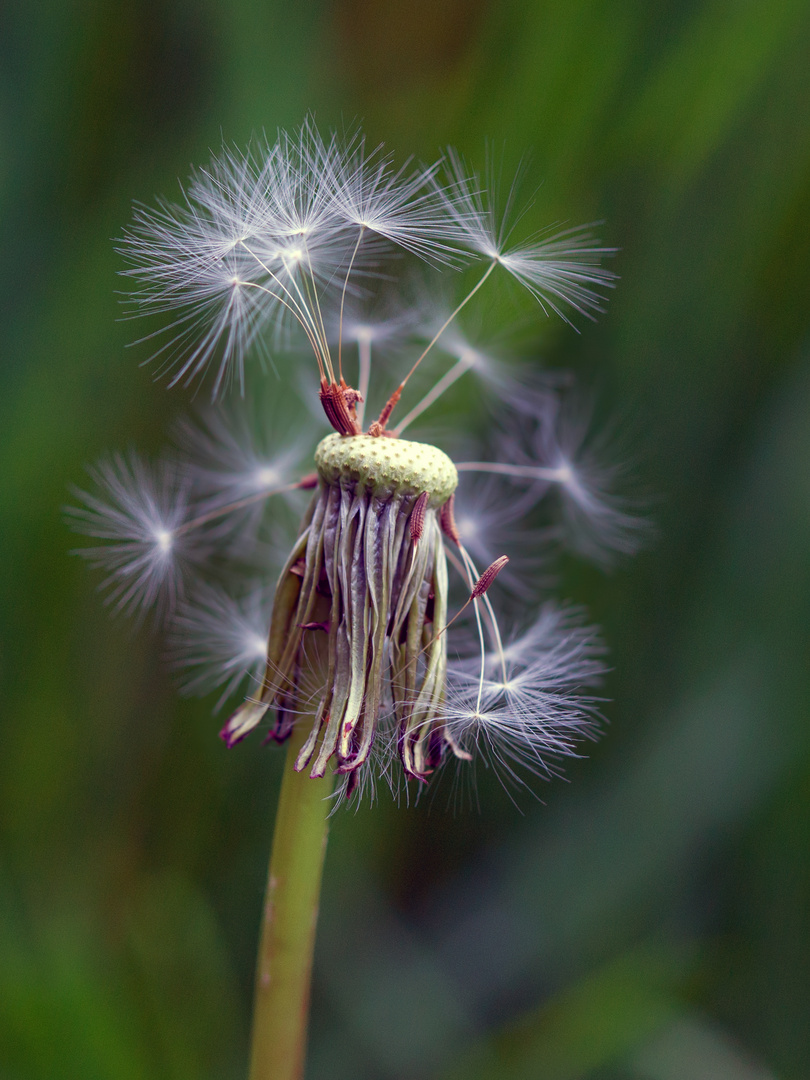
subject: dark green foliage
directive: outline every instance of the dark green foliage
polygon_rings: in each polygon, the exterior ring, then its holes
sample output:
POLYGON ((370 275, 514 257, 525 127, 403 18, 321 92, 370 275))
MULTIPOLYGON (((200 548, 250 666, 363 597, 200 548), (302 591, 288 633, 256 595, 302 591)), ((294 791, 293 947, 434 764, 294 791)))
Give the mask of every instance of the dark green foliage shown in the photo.
MULTIPOLYGON (((620 420, 615 456, 635 462, 628 489, 648 493, 659 536, 642 556, 606 578, 572 559, 563 566, 564 593, 588 605, 611 646, 609 731, 587 761, 515 809, 490 775, 479 776, 480 809, 445 813, 446 791, 412 809, 387 805, 334 819, 315 971, 311 1080, 412 1080, 423 1077, 514 1080, 746 1080, 809 1075, 810 749, 807 629, 810 624, 810 64, 810 17, 806 3, 507 0, 498 4, 312 3, 44 0, 1 16, 3 392, 0 396, 0 595, 4 728, 0 766, 0 1073, 20 1080, 240 1078, 245 1070, 252 963, 281 755, 250 742, 227 753, 207 708, 178 700, 149 627, 134 632, 102 608, 59 517, 70 484, 83 484, 83 464, 116 447, 155 449, 189 396, 153 383, 132 324, 116 321, 119 260, 110 241, 129 220, 131 198, 175 197, 176 179, 224 138, 242 144, 252 131, 296 124, 311 109, 322 126, 362 118, 370 140, 429 158, 449 142, 480 163, 489 137, 507 176, 530 149, 531 226, 602 219, 601 238, 623 248, 614 265, 623 278, 606 315, 580 334, 543 322, 535 353, 598 390, 597 415, 620 420)), ((533 309, 509 296, 497 301, 503 325, 533 309)))

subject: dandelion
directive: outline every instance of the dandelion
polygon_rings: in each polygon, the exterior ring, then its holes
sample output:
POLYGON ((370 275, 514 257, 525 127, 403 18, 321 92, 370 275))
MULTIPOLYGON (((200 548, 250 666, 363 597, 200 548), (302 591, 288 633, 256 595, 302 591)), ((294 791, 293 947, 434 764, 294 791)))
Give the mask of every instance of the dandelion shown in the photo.
POLYGON ((380 781, 395 791, 422 791, 453 763, 464 772, 483 759, 510 789, 555 773, 600 726, 595 688, 603 671, 603 646, 578 611, 547 603, 536 618, 527 610, 538 590, 525 576, 549 537, 561 535, 550 511, 555 497, 581 551, 595 557, 635 547, 639 524, 562 406, 563 390, 552 381, 538 383, 462 332, 460 315, 498 275, 515 278, 545 309, 567 320, 599 310, 614 276, 599 264, 607 253, 585 230, 570 229, 514 243, 509 211, 499 219, 489 195, 453 151, 433 165, 396 168, 381 148, 368 150, 362 135, 323 138, 309 121, 297 133, 223 153, 192 177, 180 203, 138 208, 122 243, 134 285, 132 314, 163 319, 149 335, 157 371, 173 384, 198 382, 211 369, 212 404, 199 419, 178 425, 175 450, 153 469, 134 456, 115 456, 92 472, 97 486, 70 515, 74 527, 105 542, 82 553, 104 569, 112 603, 132 613, 154 609, 167 628, 170 661, 186 670, 185 692, 218 694, 217 708, 236 697, 220 734, 230 748, 261 728, 267 742, 289 742, 289 757, 278 810, 257 974, 251 1076, 285 1079, 301 1075, 312 938, 331 791, 341 800, 373 797, 380 781), (479 378, 490 406, 508 411, 501 429, 487 419, 467 460, 454 460, 441 448, 402 437, 457 381, 479 378), (292 394, 275 386, 271 408, 245 397, 247 360, 254 351, 299 378, 302 362, 295 338, 309 352, 317 386, 309 394, 320 410, 302 422, 292 394), (392 269, 460 279, 458 269, 479 263, 479 275, 465 295, 444 304, 425 297, 448 294, 446 286, 399 291, 400 305, 391 305, 392 269), (219 402, 231 383, 242 390, 242 406, 219 402), (366 412, 372 390, 385 404, 370 423, 366 412), (285 524, 297 505, 301 523, 285 540, 285 524), (378 362, 394 342, 402 366, 378 362), (497 608, 510 593, 509 633, 497 608))

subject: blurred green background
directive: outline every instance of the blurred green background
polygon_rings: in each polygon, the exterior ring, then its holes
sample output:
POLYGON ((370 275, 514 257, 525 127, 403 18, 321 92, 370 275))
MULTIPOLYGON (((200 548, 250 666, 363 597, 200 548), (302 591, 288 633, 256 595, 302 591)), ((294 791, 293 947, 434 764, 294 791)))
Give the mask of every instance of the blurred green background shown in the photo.
POLYGON ((253 954, 282 755, 251 742, 228 754, 206 703, 179 699, 154 638, 108 616, 59 516, 69 488, 107 448, 157 449, 188 396, 153 383, 117 306, 120 262, 111 242, 129 219, 131 199, 177 194, 176 180, 222 143, 296 124, 311 110, 322 127, 361 119, 371 142, 430 159, 448 142, 480 161, 488 137, 515 163, 527 149, 540 190, 531 222, 602 220, 622 280, 605 316, 577 336, 563 326, 544 326, 544 362, 573 370, 626 429, 637 489, 652 494, 658 537, 641 556, 607 576, 573 561, 562 569, 562 593, 587 604, 612 646, 607 737, 520 811, 484 776, 480 810, 445 811, 445 801, 340 813, 334 820, 317 948, 309 1077, 313 1080, 575 1080, 795 1080, 810 1076, 810 337, 810 7, 799 0, 672 0, 328 1, 38 0, 0 13, 0 156, 2 355, 0 494, 3 728, 0 758, 0 1076, 16 1080, 240 1078, 245 1075, 253 954))

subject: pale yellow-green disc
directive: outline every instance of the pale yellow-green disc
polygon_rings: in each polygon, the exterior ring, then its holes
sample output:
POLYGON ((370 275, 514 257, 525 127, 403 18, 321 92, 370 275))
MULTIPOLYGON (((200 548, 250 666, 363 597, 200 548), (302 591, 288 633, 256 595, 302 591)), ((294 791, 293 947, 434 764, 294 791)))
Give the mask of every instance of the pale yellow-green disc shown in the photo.
POLYGON ((431 445, 382 436, 344 436, 336 433, 328 436, 320 442, 315 452, 315 462, 320 476, 328 483, 335 483, 340 476, 365 485, 376 494, 395 493, 420 494, 426 490, 430 495, 430 505, 438 506, 446 502, 457 486, 458 476, 455 466, 446 454, 431 445))

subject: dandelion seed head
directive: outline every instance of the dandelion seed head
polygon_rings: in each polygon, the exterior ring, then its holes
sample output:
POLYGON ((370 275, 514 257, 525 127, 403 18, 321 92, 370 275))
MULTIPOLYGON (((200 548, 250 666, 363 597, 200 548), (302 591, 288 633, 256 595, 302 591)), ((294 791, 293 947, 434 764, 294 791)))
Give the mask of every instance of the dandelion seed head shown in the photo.
POLYGON ((192 174, 178 202, 136 207, 121 244, 129 264, 131 314, 160 317, 153 360, 172 385, 189 385, 212 373, 212 408, 176 427, 179 456, 151 467, 135 456, 117 455, 95 468, 95 486, 70 513, 74 527, 103 541, 82 553, 104 569, 111 601, 135 613, 152 607, 169 619, 169 659, 182 673, 184 692, 241 699, 220 733, 229 747, 264 725, 267 741, 283 742, 297 724, 307 728, 295 767, 316 778, 334 769, 337 799, 374 800, 381 785, 412 799, 453 759, 466 770, 473 755, 497 770, 507 787, 525 784, 524 774, 548 776, 600 727, 596 686, 603 671, 602 643, 577 611, 548 604, 517 633, 504 633, 497 610, 524 611, 546 585, 535 572, 560 529, 548 523, 558 503, 579 550, 595 558, 635 545, 636 519, 615 490, 616 470, 601 466, 583 424, 565 411, 561 384, 525 376, 507 342, 487 335, 477 324, 470 301, 507 274, 529 292, 547 314, 594 316, 615 278, 601 263, 610 253, 585 228, 554 227, 520 238, 516 183, 501 206, 491 175, 485 184, 454 150, 433 164, 397 163, 382 147, 369 148, 360 132, 322 135, 311 120, 239 151, 228 146, 192 174), (438 447, 400 437, 458 381, 478 380, 486 408, 473 440, 479 460, 455 462, 438 447), (252 352, 274 374, 296 374, 260 398, 248 382, 247 358, 252 352), (436 274, 477 263, 478 279, 461 302, 436 274), (303 380, 304 345, 315 391, 304 390, 318 420, 292 408, 288 383, 303 380), (273 544, 292 524, 292 513, 300 523, 280 569, 273 544), (390 394, 376 421, 365 413, 377 392, 390 394), (242 400, 224 405, 217 400, 234 384, 242 400), (314 444, 326 417, 335 432, 314 444), (412 283, 415 268, 432 280, 420 288, 412 283))

